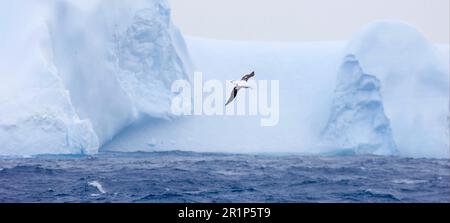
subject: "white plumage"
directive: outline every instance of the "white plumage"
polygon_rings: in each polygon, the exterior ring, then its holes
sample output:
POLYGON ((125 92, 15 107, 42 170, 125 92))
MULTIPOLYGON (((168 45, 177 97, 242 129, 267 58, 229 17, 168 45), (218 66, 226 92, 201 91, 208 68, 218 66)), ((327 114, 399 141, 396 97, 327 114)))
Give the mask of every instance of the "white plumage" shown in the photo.
POLYGON ((235 99, 237 94, 240 89, 245 88, 250 88, 252 87, 248 84, 248 80, 252 77, 255 76, 255 72, 253 72, 251 73, 246 75, 240 80, 235 80, 230 82, 234 85, 234 87, 231 93, 230 97, 225 105, 226 106, 230 103, 235 99))

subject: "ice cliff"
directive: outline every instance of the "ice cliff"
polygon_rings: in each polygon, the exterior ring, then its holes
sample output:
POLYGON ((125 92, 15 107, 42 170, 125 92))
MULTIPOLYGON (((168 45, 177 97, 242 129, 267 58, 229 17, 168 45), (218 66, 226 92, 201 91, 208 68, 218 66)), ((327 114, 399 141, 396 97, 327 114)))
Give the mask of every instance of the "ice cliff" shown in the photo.
POLYGON ((353 55, 349 55, 345 59, 339 71, 337 87, 334 94, 334 99, 332 107, 332 112, 326 128, 323 133, 323 137, 326 141, 330 142, 330 146, 340 150, 349 150, 357 154, 368 154, 391 155, 396 154, 397 150, 392 134, 390 123, 384 112, 383 101, 380 92, 380 82, 375 76, 365 73, 360 66, 358 60, 353 55))
POLYGON ((1 76, 0 99, 0 155, 21 155, 75 153, 96 153, 101 145, 110 140, 120 131, 142 115, 161 118, 169 118, 170 86, 172 80, 181 78, 186 79, 190 68, 189 58, 181 35, 170 19, 170 10, 165 0, 137 0, 132 2, 120 0, 74 1, 69 0, 59 1, 44 0, 36 1, 20 0, 0 3, 1 13, 6 16, 0 24, 0 32, 2 36, 0 59, 1 76))
MULTIPOLYGON (((406 23, 386 20, 374 22, 366 26, 354 36, 344 49, 343 57, 353 55, 362 70, 367 74, 373 75, 380 81, 382 101, 386 115, 390 121, 393 137, 398 148, 399 154, 405 156, 450 157, 449 135, 447 118, 449 114, 449 56, 448 46, 444 47, 433 44, 428 40, 418 30, 406 23)), ((390 137, 386 137, 386 144, 390 143, 390 137)))
MULTIPOLYGON (((270 43, 214 40, 192 37, 186 39, 189 51, 198 70, 203 72, 205 80, 227 80, 231 78, 239 78, 243 71, 256 70, 256 80, 280 80, 280 116, 279 125, 263 129, 258 123, 260 116, 206 116, 184 117, 176 121, 153 120, 133 125, 105 146, 103 150, 126 151, 182 150, 210 152, 336 154, 340 153, 398 155, 412 157, 450 157, 448 121, 449 109, 449 73, 448 46, 436 45, 429 42, 419 31, 407 24, 394 21, 379 21, 367 25, 348 42, 270 43)), ((238 96, 237 101, 249 100, 243 91, 238 96)))
MULTIPOLYGON (((347 42, 275 43, 209 40, 200 38, 188 38, 186 46, 183 37, 170 20, 170 8, 164 0, 19 0, 0 2, 0 107, 0 156, 47 154, 95 154, 99 149, 119 151, 187 150, 212 152, 291 153, 319 154, 347 149, 358 154, 376 154, 421 157, 450 157, 449 144, 449 45, 436 45, 431 43, 418 31, 407 24, 393 21, 380 21, 369 24, 347 42), (204 73, 204 81, 213 80, 223 81, 240 78, 244 72, 256 70, 256 80, 279 80, 279 122, 277 126, 263 128, 259 124, 262 115, 248 116, 210 116, 204 115, 173 118, 170 111, 172 81, 179 79, 190 79, 192 57, 198 70, 204 73)), ((245 103, 249 95, 242 91, 236 100, 245 103)))

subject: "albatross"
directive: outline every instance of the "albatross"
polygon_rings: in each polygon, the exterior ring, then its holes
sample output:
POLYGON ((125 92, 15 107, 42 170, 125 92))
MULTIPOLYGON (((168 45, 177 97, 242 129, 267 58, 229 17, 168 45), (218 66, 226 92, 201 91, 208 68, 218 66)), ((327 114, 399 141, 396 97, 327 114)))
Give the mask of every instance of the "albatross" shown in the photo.
POLYGON ((230 82, 234 85, 234 87, 231 93, 230 97, 225 105, 226 106, 230 103, 235 99, 237 94, 240 89, 245 88, 250 88, 252 87, 248 85, 248 80, 254 76, 255 76, 255 72, 253 70, 253 72, 244 76, 243 76, 241 80, 235 80, 230 82))

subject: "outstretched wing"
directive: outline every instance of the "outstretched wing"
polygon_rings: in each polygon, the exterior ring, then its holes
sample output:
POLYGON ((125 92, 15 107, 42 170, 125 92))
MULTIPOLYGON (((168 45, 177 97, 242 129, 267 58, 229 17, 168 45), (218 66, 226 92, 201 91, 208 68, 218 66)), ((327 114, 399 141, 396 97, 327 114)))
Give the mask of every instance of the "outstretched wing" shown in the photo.
POLYGON ((252 77, 255 76, 255 72, 253 72, 251 73, 246 75, 240 80, 247 81, 252 77))
POLYGON ((238 89, 235 87, 231 93, 230 97, 225 105, 226 106, 234 100, 238 92, 238 89))

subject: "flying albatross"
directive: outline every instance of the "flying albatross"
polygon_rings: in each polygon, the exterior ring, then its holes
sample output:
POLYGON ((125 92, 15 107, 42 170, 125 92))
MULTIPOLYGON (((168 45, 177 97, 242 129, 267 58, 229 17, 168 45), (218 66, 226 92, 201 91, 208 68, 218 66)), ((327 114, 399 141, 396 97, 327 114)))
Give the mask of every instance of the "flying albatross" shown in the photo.
POLYGON ((235 80, 230 82, 234 85, 234 87, 231 93, 230 97, 225 105, 226 106, 233 101, 236 97, 239 90, 243 88, 252 88, 247 84, 248 80, 254 76, 255 76, 255 72, 253 72, 251 73, 246 75, 239 81, 235 80))

